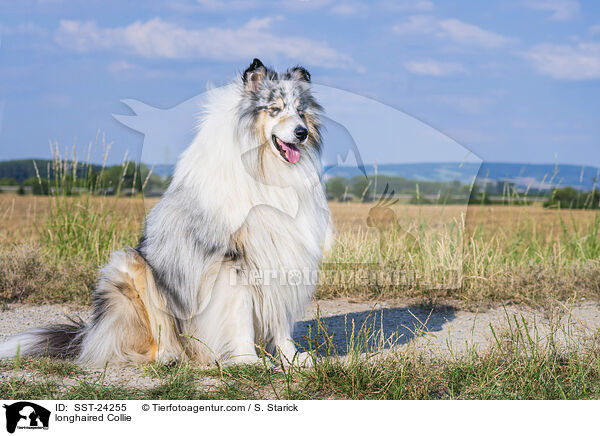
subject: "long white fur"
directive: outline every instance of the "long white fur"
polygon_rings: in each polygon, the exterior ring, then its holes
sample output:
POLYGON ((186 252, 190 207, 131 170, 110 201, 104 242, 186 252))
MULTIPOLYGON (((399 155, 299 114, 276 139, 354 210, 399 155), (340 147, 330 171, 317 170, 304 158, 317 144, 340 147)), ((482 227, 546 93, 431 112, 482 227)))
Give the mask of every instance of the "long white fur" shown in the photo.
MULTIPOLYGON (((202 363, 221 362, 253 362, 257 360, 256 345, 261 344, 291 362, 296 352, 291 336, 294 323, 303 313, 314 292, 314 283, 304 282, 297 284, 286 283, 281 277, 289 272, 307 272, 313 278, 323 254, 323 244, 331 240, 331 221, 321 178, 321 166, 318 151, 311 149, 302 150, 301 160, 294 165, 286 163, 272 150, 266 153, 261 172, 267 177, 261 178, 244 164, 242 156, 261 146, 255 135, 238 130, 237 108, 244 91, 243 83, 239 80, 229 86, 212 90, 207 104, 202 108, 198 132, 192 143, 180 157, 169 189, 147 217, 145 233, 149 246, 148 264, 172 269, 174 255, 185 278, 183 285, 176 290, 182 307, 175 307, 156 282, 149 265, 143 265, 143 283, 138 290, 148 316, 152 339, 158 346, 157 354, 137 353, 133 343, 143 329, 139 310, 111 287, 116 283, 140 283, 140 261, 132 249, 114 253, 109 263, 103 269, 96 294, 106 294, 107 300, 101 307, 104 312, 97 322, 89 323, 81 333, 80 362, 101 366, 108 362, 127 363, 188 357, 202 363), (196 213, 202 214, 206 235, 218 246, 227 246, 235 234, 243 234, 245 254, 249 267, 241 271, 234 261, 223 260, 223 251, 208 252, 196 257, 192 244, 186 237, 185 220, 196 213), (271 277, 270 283, 250 283, 257 273, 271 277), (174 326, 176 319, 182 320, 183 332, 187 339, 183 341, 174 326)), ((13 357, 19 345, 23 354, 32 353, 37 333, 31 330, 0 345, 0 358, 13 357)))
MULTIPOLYGON (((263 272, 268 271, 280 273, 305 270, 316 271, 322 255, 322 245, 330 223, 326 198, 320 182, 320 164, 318 156, 304 156, 297 165, 288 165, 281 162, 275 156, 267 160, 264 172, 275 179, 269 184, 261 182, 244 167, 241 155, 260 143, 241 143, 231 127, 236 125, 235 112, 241 90, 236 84, 214 90, 204 111, 199 133, 191 145, 182 155, 176 170, 171 189, 184 185, 198 195, 192 200, 210 216, 219 217, 223 241, 227 239, 244 225, 248 227, 245 244, 250 260, 263 272), (287 189, 277 185, 285 182, 287 189)), ((201 293, 186 296, 197 306, 199 314, 190 322, 189 333, 206 345, 213 355, 239 361, 250 361, 257 358, 253 350, 255 339, 252 317, 256 318, 257 333, 272 335, 273 345, 278 348, 291 360, 295 351, 291 338, 293 323, 301 316, 314 291, 314 284, 302 284, 298 286, 281 285, 278 277, 270 285, 259 288, 241 285, 234 288, 230 282, 232 265, 223 264, 213 287, 211 280, 201 293)), ((189 269, 198 268, 191 258, 189 269)))

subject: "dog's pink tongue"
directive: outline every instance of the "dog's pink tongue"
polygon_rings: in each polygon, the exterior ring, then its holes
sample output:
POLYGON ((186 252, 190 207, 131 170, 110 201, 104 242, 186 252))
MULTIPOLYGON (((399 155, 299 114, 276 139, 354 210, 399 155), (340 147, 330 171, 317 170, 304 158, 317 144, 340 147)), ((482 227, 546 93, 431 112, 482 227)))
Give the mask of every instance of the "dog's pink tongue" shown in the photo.
POLYGON ((298 149, 293 144, 289 144, 279 140, 279 144, 285 152, 286 154, 287 160, 291 163, 296 163, 299 161, 300 153, 298 149))

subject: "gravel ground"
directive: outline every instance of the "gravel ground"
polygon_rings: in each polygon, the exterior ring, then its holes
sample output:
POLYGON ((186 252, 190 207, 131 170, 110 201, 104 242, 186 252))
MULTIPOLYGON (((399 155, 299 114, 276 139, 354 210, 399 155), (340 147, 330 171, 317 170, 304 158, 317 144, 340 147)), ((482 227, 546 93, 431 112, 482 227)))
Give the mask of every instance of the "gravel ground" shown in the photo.
POLYGON ((302 344, 309 325, 315 325, 310 320, 314 319, 318 306, 322 322, 326 325, 329 332, 335 332, 333 341, 338 351, 343 352, 352 330, 352 320, 356 331, 365 324, 385 338, 386 346, 402 348, 411 344, 417 347, 428 349, 433 353, 449 354, 462 352, 468 347, 486 348, 493 339, 492 327, 497 334, 507 331, 509 318, 514 325, 515 316, 519 322, 525 321, 531 330, 536 332, 538 338, 543 341, 554 331, 554 337, 560 341, 588 337, 600 328, 600 303, 583 302, 573 307, 560 306, 544 311, 539 311, 524 307, 513 306, 492 308, 477 312, 459 310, 451 306, 441 306, 433 309, 408 305, 397 302, 363 303, 334 300, 330 301, 325 300, 310 305, 304 320, 296 325, 295 339, 302 344))
MULTIPOLYGON (((322 300, 311 303, 303 320, 297 323, 294 338, 301 346, 307 347, 306 339, 309 329, 314 332, 317 311, 339 353, 343 355, 353 327, 355 332, 365 326, 378 333, 374 339, 382 342, 386 348, 402 348, 413 345, 435 354, 459 353, 469 347, 485 348, 493 339, 491 325, 498 334, 508 329, 507 318, 525 320, 542 341, 553 331, 552 326, 558 327, 555 337, 560 341, 577 340, 589 336, 600 328, 600 307, 598 303, 582 302, 572 307, 557 307, 552 310, 538 311, 518 306, 498 307, 478 312, 458 310, 451 306, 442 306, 430 309, 394 301, 374 302, 354 302, 346 300, 322 300)), ((62 305, 43 305, 39 306, 15 304, 0 312, 0 342, 14 334, 30 328, 65 321, 67 316, 80 316, 85 319, 89 317, 89 311, 85 308, 62 305)), ((147 369, 133 368, 109 368, 106 372, 90 370, 85 373, 92 377, 105 377, 105 382, 144 388, 155 385, 159 381, 148 374, 147 369)), ((14 375, 14 370, 0 370, 0 381, 14 375)), ((33 377, 26 371, 20 371, 20 376, 33 377)), ((206 384, 215 382, 207 377, 206 384)))

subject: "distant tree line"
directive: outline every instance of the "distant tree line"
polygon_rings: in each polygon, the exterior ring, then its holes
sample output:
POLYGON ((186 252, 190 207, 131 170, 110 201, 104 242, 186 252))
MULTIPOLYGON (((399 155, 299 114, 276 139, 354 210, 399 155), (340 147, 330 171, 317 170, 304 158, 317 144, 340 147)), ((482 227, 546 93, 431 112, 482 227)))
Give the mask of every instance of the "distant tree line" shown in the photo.
POLYGON ((32 160, 20 160, 18 161, 0 162, 0 190, 6 186, 19 186, 17 193, 24 194, 27 187, 35 195, 47 195, 53 192, 59 191, 67 195, 73 195, 79 192, 88 191, 104 194, 125 194, 132 191, 140 192, 143 186, 146 191, 159 190, 165 190, 171 178, 163 178, 154 172, 150 173, 151 169, 145 164, 135 165, 132 161, 128 164, 103 167, 95 164, 85 164, 77 166, 71 162, 55 162, 47 160, 35 160, 35 166, 32 160))
POLYGON ((409 203, 420 204, 449 204, 457 201, 460 197, 464 203, 470 194, 470 186, 463 184, 456 180, 448 182, 432 181, 418 181, 400 177, 381 175, 376 180, 372 177, 356 176, 350 179, 339 177, 332 177, 326 181, 326 190, 329 198, 341 201, 355 200, 369 202, 379 199, 385 190, 388 194, 393 191, 395 196, 409 197, 409 203))
POLYGON ((586 192, 571 187, 548 189, 541 189, 537 188, 521 190, 513 183, 508 181, 501 181, 483 184, 468 185, 456 180, 447 182, 431 181, 418 181, 400 177, 388 176, 378 176, 376 185, 373 177, 356 176, 352 178, 332 177, 326 181, 326 192, 330 199, 341 201, 358 201, 369 202, 376 201, 382 194, 387 185, 388 192, 393 191, 395 197, 404 197, 409 204, 483 204, 487 205, 494 204, 528 205, 535 201, 543 201, 544 207, 551 208, 574 209, 598 209, 600 205, 600 192, 596 190, 586 192))
POLYGON ((586 191, 579 191, 571 187, 565 187, 558 189, 553 189, 548 200, 543 205, 548 208, 573 209, 600 209, 600 193, 598 190, 586 191))
MULTIPOLYGON (((409 204, 451 204, 455 203, 484 204, 530 204, 531 197, 545 197, 544 207, 567 209, 600 209, 600 192, 596 189, 586 192, 570 187, 547 189, 529 189, 520 193, 513 182, 503 181, 471 185, 456 180, 443 182, 439 181, 420 181, 394 176, 380 175, 376 179, 372 177, 356 176, 351 178, 333 177, 325 181, 328 198, 341 201, 356 201, 371 202, 380 198, 387 186, 387 193, 394 191, 394 195, 406 198, 409 204)), ((160 193, 166 189, 170 182, 170 176, 165 178, 154 172, 144 163, 137 166, 133 163, 105 167, 95 164, 77 164, 67 161, 36 160, 35 166, 32 160, 17 160, 0 162, 0 193, 5 186, 18 187, 17 191, 20 195, 30 190, 34 195, 47 195, 57 191, 67 195, 75 195, 80 192, 91 192, 105 195, 126 194, 139 191, 160 193)))

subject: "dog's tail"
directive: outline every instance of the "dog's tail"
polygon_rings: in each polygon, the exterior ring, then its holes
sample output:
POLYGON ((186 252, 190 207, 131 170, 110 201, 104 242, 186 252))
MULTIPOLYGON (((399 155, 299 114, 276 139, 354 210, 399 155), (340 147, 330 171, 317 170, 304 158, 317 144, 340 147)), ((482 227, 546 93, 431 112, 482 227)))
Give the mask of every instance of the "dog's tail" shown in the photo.
POLYGON ((14 358, 18 356, 24 357, 33 356, 47 356, 65 358, 73 358, 78 356, 81 350, 81 345, 86 329, 86 325, 84 321, 80 319, 70 319, 70 323, 52 325, 48 327, 36 328, 26 331, 11 338, 7 341, 0 344, 0 359, 14 358))
POLYGON ((167 310, 164 300, 159 294, 153 279, 151 270, 141 255, 134 249, 129 248, 123 251, 114 252, 109 263, 102 268, 99 282, 92 299, 92 311, 89 323, 79 320, 71 319, 69 323, 33 329, 11 338, 6 342, 0 344, 0 359, 13 358, 18 354, 22 356, 51 356, 67 358, 76 358, 79 362, 95 366, 102 367, 108 362, 120 364, 137 363, 146 363, 157 359, 160 345, 163 358, 180 355, 182 350, 172 317, 167 310))

